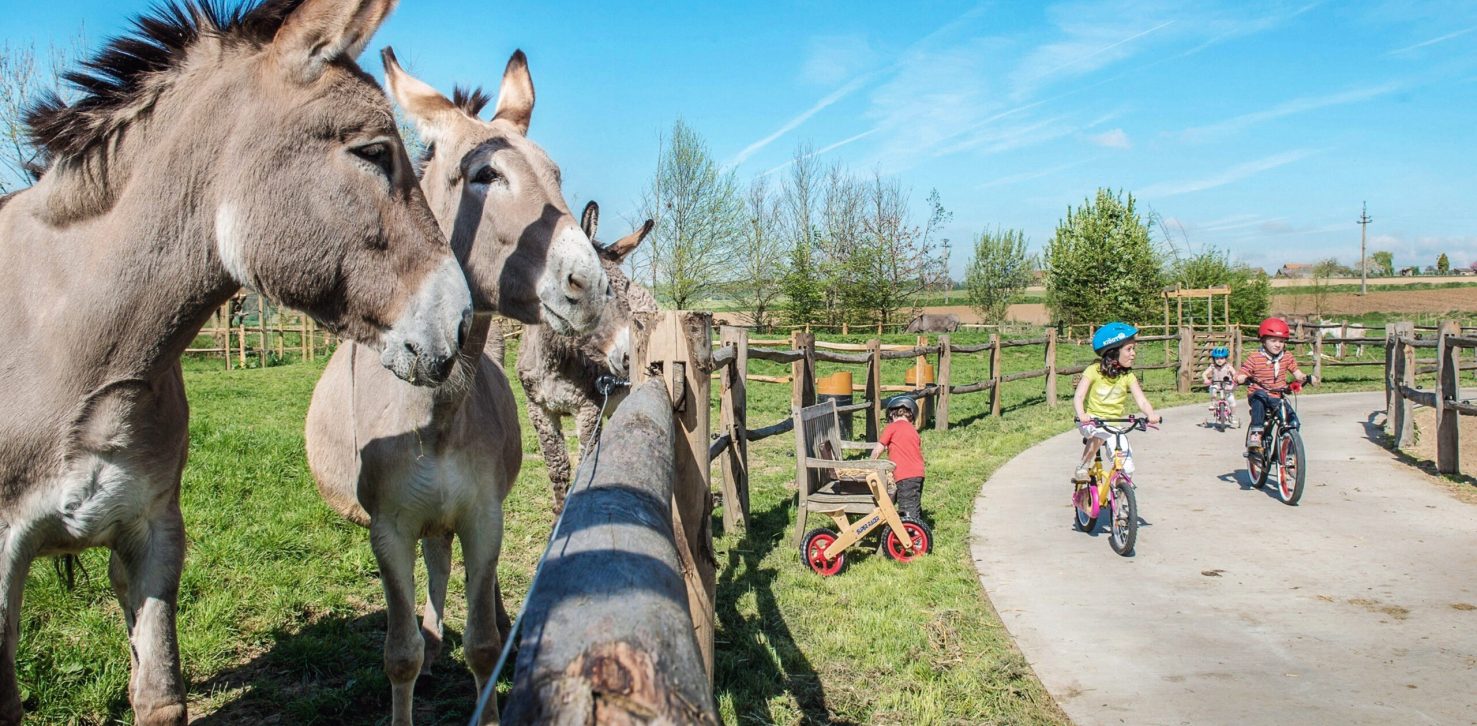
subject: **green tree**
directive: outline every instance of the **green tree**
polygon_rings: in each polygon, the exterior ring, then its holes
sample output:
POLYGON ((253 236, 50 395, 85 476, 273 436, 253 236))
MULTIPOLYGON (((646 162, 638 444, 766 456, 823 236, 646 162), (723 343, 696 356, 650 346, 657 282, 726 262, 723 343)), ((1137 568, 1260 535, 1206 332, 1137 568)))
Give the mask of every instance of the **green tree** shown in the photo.
POLYGON ((743 310, 739 314, 760 330, 767 330, 774 322, 775 304, 782 292, 785 272, 785 249, 780 230, 781 207, 779 199, 771 192, 764 176, 752 180, 744 201, 747 223, 740 238, 736 258, 736 275, 729 289, 729 297, 743 310))
POLYGON ((1450 263, 1447 255, 1443 252, 1439 256, 1436 263, 1436 269, 1438 273, 1444 275, 1450 273, 1450 263))
POLYGON ((1116 194, 1105 188, 1099 188, 1094 199, 1085 200, 1081 209, 1069 209, 1046 248, 1043 263, 1046 275, 1047 303, 1057 321, 1069 324, 1098 323, 1118 319, 1136 322, 1150 321, 1160 309, 1163 274, 1160 257, 1150 237, 1149 229, 1136 210, 1133 195, 1116 194))
POLYGON ((1312 271, 1312 288, 1314 312, 1319 318, 1323 318, 1326 308, 1330 278, 1340 275, 1346 269, 1334 258, 1327 258, 1314 264, 1312 271))
POLYGON ((654 291, 679 309, 686 309, 704 296, 723 290, 733 276, 733 260, 746 226, 743 203, 732 171, 723 171, 712 158, 705 141, 680 119, 675 123, 671 134, 661 146, 656 170, 643 200, 643 215, 656 221, 655 229, 642 248, 654 291))
MULTIPOLYGON (((1232 323, 1251 324, 1267 316, 1270 300, 1270 282, 1264 270, 1231 261, 1228 253, 1211 247, 1195 255, 1177 259, 1168 272, 1169 282, 1190 289, 1200 289, 1227 285, 1232 290, 1228 306, 1232 323)), ((1187 303, 1184 310, 1185 320, 1193 325, 1205 325, 1212 321, 1219 326, 1225 313, 1219 304, 1214 304, 1209 310, 1200 305, 1191 305, 1187 303)))
POLYGON ((792 325, 805 325, 818 322, 824 308, 823 284, 816 270, 813 247, 803 244, 793 244, 790 249, 788 267, 782 281, 782 288, 785 298, 782 307, 787 321, 792 325))
POLYGON ((1373 269, 1378 270, 1379 274, 1383 276, 1395 276, 1395 271, 1393 261, 1393 254, 1388 251, 1377 251, 1371 254, 1371 258, 1374 262, 1373 269))
POLYGON ((1009 304, 1030 284, 1034 262, 1027 253, 1024 233, 1020 230, 1004 230, 984 231, 975 242, 973 255, 966 270, 964 284, 970 303, 988 323, 999 323, 1004 321, 1009 304))

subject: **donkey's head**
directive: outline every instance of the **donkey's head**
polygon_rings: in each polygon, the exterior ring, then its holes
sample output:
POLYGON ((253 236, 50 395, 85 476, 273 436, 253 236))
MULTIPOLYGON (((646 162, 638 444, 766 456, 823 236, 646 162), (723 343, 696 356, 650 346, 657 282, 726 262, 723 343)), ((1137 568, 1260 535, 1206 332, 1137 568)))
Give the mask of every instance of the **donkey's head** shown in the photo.
POLYGON ((633 335, 640 333, 646 323, 644 314, 657 312, 655 297, 643 286, 633 283, 620 266, 639 245, 655 226, 649 218, 635 231, 608 246, 602 246, 595 241, 598 224, 599 206, 591 200, 586 206, 581 217, 581 227, 596 251, 613 291, 612 304, 608 305, 595 329, 581 339, 581 349, 588 358, 604 365, 619 377, 629 376, 633 335))
POLYGON ((182 253, 208 269, 209 292, 197 293, 186 280, 157 279, 157 284, 191 295, 213 295, 243 284, 309 314, 337 333, 381 350, 381 362, 400 377, 422 384, 445 380, 470 320, 471 308, 466 282, 422 195, 383 91, 354 61, 395 4, 394 0, 267 0, 230 12, 207 0, 166 2, 137 23, 137 35, 117 40, 71 80, 91 93, 71 107, 52 99, 32 111, 28 120, 54 162, 37 187, 50 186, 49 212, 59 223, 102 214, 125 236, 134 216, 166 213, 157 245, 210 240, 209 249, 182 253))
POLYGON ((463 265, 476 307, 527 323, 547 323, 560 334, 584 334, 595 327, 611 295, 609 282, 587 238, 570 213, 562 195, 560 170, 541 148, 526 137, 534 101, 534 90, 524 54, 516 51, 506 67, 492 121, 483 121, 478 114, 489 99, 480 92, 457 93, 455 102, 402 70, 390 48, 383 52, 387 83, 393 96, 415 124, 429 146, 421 172, 421 186, 463 265))

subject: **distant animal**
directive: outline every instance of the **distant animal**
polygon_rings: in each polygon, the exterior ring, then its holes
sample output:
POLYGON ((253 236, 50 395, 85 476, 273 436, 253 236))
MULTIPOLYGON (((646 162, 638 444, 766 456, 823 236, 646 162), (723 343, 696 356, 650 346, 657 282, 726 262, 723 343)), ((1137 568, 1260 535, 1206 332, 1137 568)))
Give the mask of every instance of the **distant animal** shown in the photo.
MULTIPOLYGON (((1346 328, 1341 326, 1340 321, 1319 319, 1319 330, 1321 338, 1358 338, 1369 337, 1376 332, 1374 329, 1361 324, 1347 324, 1346 328)), ((1364 343, 1355 344, 1355 356, 1362 356, 1365 349, 1364 343)), ((1378 335, 1382 336, 1384 331, 1379 331, 1378 335)))
MULTIPOLYGON (((656 299, 648 289, 631 281, 619 265, 651 232, 654 224, 650 219, 634 232, 606 247, 596 242, 599 209, 594 201, 588 203, 581 217, 582 227, 598 254, 614 295, 592 333, 581 336, 559 334, 543 324, 525 326, 515 367, 527 397, 529 419, 536 429, 554 494, 554 513, 561 511, 571 480, 571 466, 561 428, 562 416, 575 416, 582 457, 595 440, 603 396, 595 389, 595 378, 608 371, 622 378, 630 376, 630 356, 632 336, 644 327, 644 314, 657 312, 656 299)), ((623 389, 612 396, 606 408, 609 413, 625 395, 623 389)))
POLYGON ((956 314, 946 314, 924 313, 914 317, 905 328, 905 332, 912 333, 951 333, 957 331, 960 325, 960 317, 956 314))

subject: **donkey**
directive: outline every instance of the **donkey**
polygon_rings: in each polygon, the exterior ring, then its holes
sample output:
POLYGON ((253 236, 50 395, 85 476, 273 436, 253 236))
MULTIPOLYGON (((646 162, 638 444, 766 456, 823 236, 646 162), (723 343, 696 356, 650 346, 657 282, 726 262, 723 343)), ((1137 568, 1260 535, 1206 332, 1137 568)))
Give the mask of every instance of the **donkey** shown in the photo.
POLYGON ((960 317, 956 314, 921 313, 914 316, 907 325, 904 332, 911 333, 951 333, 956 331, 960 324, 960 317))
MULTIPOLYGON (((537 432, 553 490, 555 515, 561 511, 571 481, 571 465, 560 425, 561 416, 575 415, 582 455, 593 444, 600 416, 602 396, 595 388, 595 380, 607 371, 623 377, 629 375, 632 329, 640 330, 645 326, 641 314, 655 312, 658 304, 649 290, 627 278, 620 265, 651 231, 655 223, 648 219, 639 229, 605 248, 594 241, 598 222, 598 207, 594 201, 588 203, 582 215, 582 226, 598 254, 614 292, 613 304, 608 306, 594 333, 583 336, 563 335, 545 325, 526 325, 515 368, 529 402, 528 415, 537 432)), ((618 404, 625 391, 612 394, 611 404, 618 404)))
POLYGON ((178 498, 187 448, 188 410, 179 358, 211 314, 243 285, 311 315, 329 329, 366 345, 395 376, 429 385, 446 379, 471 319, 471 301, 464 278, 417 185, 384 93, 353 61, 393 7, 394 0, 270 0, 227 12, 211 1, 163 5, 68 79, 85 92, 73 106, 49 97, 27 113, 28 126, 48 165, 33 187, 14 194, 0 208, 0 408, 0 584, 1 590, 0 723, 16 723, 23 715, 15 664, 23 586, 33 558, 110 547, 109 576, 128 628, 132 669, 128 695, 138 724, 183 724, 188 716, 176 634, 176 606, 186 538, 178 498))
MULTIPOLYGON (((309 463, 323 498, 338 512, 368 530, 388 603, 384 659, 392 689, 393 724, 411 724, 414 681, 434 663, 442 646, 444 604, 450 571, 452 535, 461 540, 467 580, 466 658, 480 690, 491 676, 503 642, 498 626, 501 604, 496 571, 502 538, 503 502, 521 467, 521 436, 514 396, 501 366, 485 353, 493 311, 527 322, 539 321, 541 307, 551 327, 574 333, 590 330, 600 318, 611 289, 594 252, 563 200, 558 167, 526 135, 534 103, 534 90, 524 54, 516 52, 506 67, 493 120, 483 122, 478 116, 489 99, 478 90, 449 99, 404 71, 388 48, 383 56, 389 91, 430 143, 420 183, 465 270, 477 312, 471 333, 463 343, 453 382, 435 391, 407 386, 356 360, 352 345, 336 351, 316 389, 309 409, 306 436, 309 463), (429 595, 420 629, 416 626, 414 564, 416 541, 421 540, 429 579, 429 595), (525 294, 552 269, 557 276, 537 286, 553 300, 525 294), (579 294, 579 307, 555 312, 579 294)), ((496 719, 495 703, 486 718, 496 719)))

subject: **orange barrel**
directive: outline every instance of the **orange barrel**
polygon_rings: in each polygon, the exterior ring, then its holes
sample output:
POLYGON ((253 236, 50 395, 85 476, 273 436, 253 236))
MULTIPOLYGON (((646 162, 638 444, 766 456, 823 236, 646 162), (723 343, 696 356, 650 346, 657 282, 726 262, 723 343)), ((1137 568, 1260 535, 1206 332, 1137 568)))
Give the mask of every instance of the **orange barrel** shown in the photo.
MULTIPOLYGON (((821 402, 833 399, 838 407, 850 405, 854 402, 853 395, 853 382, 852 373, 845 371, 840 371, 831 375, 817 378, 816 383, 817 399, 821 402)), ((852 413, 841 413, 839 417, 839 432, 842 440, 850 440, 852 436, 852 413)))
MULTIPOLYGON (((932 365, 927 362, 923 363, 922 382, 919 381, 918 368, 916 364, 907 370, 905 376, 905 384, 918 388, 922 388, 927 385, 935 383, 935 372, 932 365)), ((932 414, 932 397, 920 397, 917 401, 919 408, 919 416, 916 422, 920 430, 929 424, 932 414)))

